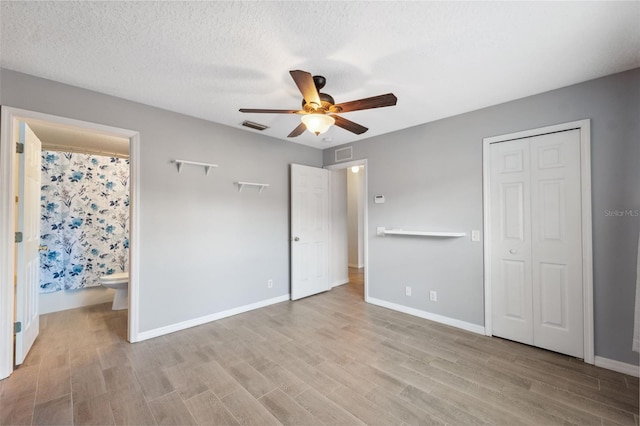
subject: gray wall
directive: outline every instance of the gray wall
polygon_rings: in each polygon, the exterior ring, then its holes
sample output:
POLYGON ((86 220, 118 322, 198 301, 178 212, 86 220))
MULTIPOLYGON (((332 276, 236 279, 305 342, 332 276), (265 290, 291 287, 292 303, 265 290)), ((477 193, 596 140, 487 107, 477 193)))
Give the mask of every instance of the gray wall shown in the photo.
MULTIPOLYGON (((606 211, 640 209, 640 69, 618 74, 365 140, 353 144, 354 159, 369 159, 369 292, 372 297, 480 325, 484 323, 483 300, 483 251, 480 243, 471 242, 469 238, 440 240, 405 237, 376 237, 375 226, 396 227, 419 230, 466 231, 482 228, 482 138, 588 118, 592 125, 592 177, 595 327, 595 355, 631 364, 638 364, 638 354, 631 352, 639 217, 613 217, 606 211), (372 197, 378 193, 386 196, 386 204, 374 204, 372 197), (429 302, 428 290, 438 290, 438 302, 429 302), (413 297, 404 296, 404 285, 412 285, 413 297)), ((334 148, 324 150, 324 165, 334 164, 334 148)))
POLYGON ((140 328, 142 332, 276 297, 289 294, 289 163, 321 166, 322 151, 82 89, 2 69, 0 75, 0 104, 76 119, 139 131, 141 136, 140 172, 140 328), (205 176, 203 168, 185 166, 180 175, 170 161, 175 158, 215 163, 221 166, 205 176), (259 195, 257 189, 245 187, 239 194, 233 181, 265 182, 271 185, 259 195), (273 289, 267 289, 267 279, 273 279, 273 289))

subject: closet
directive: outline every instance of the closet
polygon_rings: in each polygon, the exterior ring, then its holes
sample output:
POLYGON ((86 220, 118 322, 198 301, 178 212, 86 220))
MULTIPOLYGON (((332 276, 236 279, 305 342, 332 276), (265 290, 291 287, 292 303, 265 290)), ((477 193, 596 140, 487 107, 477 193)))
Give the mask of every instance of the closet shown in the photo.
POLYGON ((583 283, 580 130, 575 129, 490 144, 490 159, 490 236, 491 294, 493 335, 581 358, 584 354, 583 283))

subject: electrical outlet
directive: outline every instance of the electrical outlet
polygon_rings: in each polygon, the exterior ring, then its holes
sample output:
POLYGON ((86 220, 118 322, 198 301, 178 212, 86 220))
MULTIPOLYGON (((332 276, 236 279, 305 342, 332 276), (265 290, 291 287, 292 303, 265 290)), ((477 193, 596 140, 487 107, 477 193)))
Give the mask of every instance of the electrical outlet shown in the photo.
POLYGON ((437 302, 437 292, 435 291, 429 291, 430 301, 437 302))
POLYGON ((267 282, 267 286, 269 289, 273 288, 273 280, 271 279, 270 278, 267 282))
POLYGON ((475 242, 479 242, 480 240, 480 231, 478 230, 472 230, 471 235, 471 241, 475 242))
POLYGON ((406 296, 410 296, 412 295, 412 291, 411 287, 407 286, 405 288, 405 294, 406 296))

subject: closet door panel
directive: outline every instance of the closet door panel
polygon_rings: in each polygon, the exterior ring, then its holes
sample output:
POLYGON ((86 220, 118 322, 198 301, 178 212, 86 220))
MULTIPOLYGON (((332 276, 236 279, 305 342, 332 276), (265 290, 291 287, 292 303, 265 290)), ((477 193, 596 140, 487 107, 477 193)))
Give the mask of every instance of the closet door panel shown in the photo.
POLYGON ((493 335, 528 344, 533 344, 533 316, 531 298, 532 289, 530 217, 530 180, 529 171, 530 157, 528 139, 498 143, 491 146, 491 203, 490 208, 491 214, 492 280, 492 313, 493 335))
POLYGON ((532 230, 531 235, 533 282, 533 311, 534 345, 578 357, 583 357, 583 314, 580 166, 580 131, 574 130, 533 137, 530 141, 531 163, 531 192, 532 230))

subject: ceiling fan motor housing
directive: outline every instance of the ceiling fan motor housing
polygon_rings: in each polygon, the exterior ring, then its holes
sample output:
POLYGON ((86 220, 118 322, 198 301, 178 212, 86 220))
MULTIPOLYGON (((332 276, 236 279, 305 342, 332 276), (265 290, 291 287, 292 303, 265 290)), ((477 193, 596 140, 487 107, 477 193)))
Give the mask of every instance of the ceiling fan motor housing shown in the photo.
POLYGON ((335 105, 335 100, 331 95, 324 93, 318 93, 322 105, 317 106, 313 103, 308 103, 302 98, 302 105, 303 109, 307 112, 315 112, 320 113, 324 112, 325 113, 330 111, 333 112, 338 112, 332 110, 331 107, 335 105))

